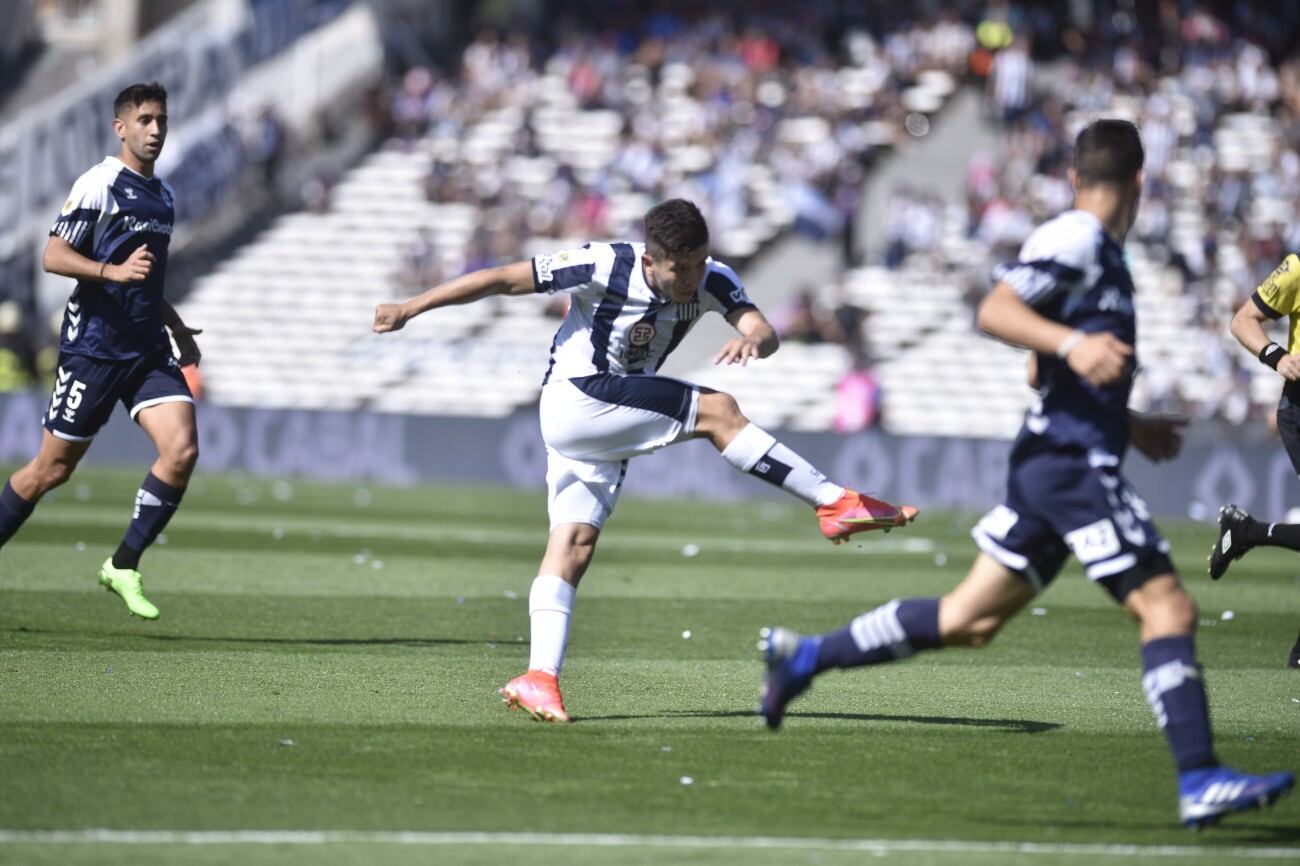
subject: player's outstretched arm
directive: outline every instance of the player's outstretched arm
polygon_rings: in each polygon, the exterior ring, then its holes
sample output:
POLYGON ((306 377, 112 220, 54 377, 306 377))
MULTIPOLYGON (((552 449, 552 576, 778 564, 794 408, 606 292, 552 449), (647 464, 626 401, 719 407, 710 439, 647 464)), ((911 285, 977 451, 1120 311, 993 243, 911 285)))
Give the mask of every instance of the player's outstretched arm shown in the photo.
POLYGON ((1014 288, 1005 282, 999 282, 982 302, 977 313, 977 325, 985 333, 1010 344, 1044 354, 1054 354, 1064 359, 1073 370, 1093 385, 1102 386, 1112 383, 1122 376, 1130 364, 1133 348, 1108 332, 1088 333, 1071 329, 1067 326, 1044 317, 1023 301, 1014 288))
POLYGON ((155 257, 144 244, 139 245, 123 263, 117 264, 96 261, 85 256, 63 238, 57 235, 50 235, 42 259, 42 267, 47 272, 79 280, 123 283, 138 282, 146 279, 151 272, 155 257))
POLYGON ((1251 298, 1244 303, 1233 316, 1230 327, 1231 332, 1241 345, 1288 380, 1300 380, 1300 358, 1288 353, 1270 339, 1265 329, 1266 324, 1272 320, 1251 298))
POLYGON ((715 357, 714 364, 737 364, 746 365, 751 358, 765 358, 773 354, 779 347, 779 339, 774 329, 758 308, 748 308, 734 313, 727 319, 741 336, 729 340, 715 357))
POLYGON ((372 328, 376 334, 400 330, 409 319, 429 310, 451 305, 467 304, 492 295, 520 295, 535 292, 531 259, 508 265, 471 272, 434 287, 420 295, 399 303, 385 303, 377 305, 372 328))

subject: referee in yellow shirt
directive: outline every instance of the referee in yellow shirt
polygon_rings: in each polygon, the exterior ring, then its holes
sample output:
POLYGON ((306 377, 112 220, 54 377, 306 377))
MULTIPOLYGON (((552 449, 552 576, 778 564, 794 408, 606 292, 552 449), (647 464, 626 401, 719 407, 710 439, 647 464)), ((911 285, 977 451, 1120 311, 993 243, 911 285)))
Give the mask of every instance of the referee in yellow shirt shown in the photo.
MULTIPOLYGON (((1295 470, 1300 475, 1300 324, 1300 257, 1290 253, 1233 316, 1230 331, 1243 346, 1283 377, 1284 385, 1277 412, 1277 429, 1295 470), (1271 340, 1265 331, 1265 325, 1284 316, 1290 317, 1286 349, 1271 340)), ((1218 537, 1209 557, 1209 574, 1214 579, 1220 578, 1231 563, 1255 546, 1277 546, 1300 551, 1300 524, 1260 523, 1234 503, 1220 508, 1218 537)), ((1300 669, 1300 640, 1299 636, 1289 655, 1287 666, 1300 669)))

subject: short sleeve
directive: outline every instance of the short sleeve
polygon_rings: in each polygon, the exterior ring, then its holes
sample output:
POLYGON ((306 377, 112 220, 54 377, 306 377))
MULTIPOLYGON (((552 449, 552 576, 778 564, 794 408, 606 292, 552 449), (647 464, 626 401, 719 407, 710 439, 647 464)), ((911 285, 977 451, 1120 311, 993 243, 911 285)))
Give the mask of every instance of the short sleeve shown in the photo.
POLYGON ((571 292, 582 289, 594 280, 597 266, 597 250, 590 243, 581 248, 566 250, 550 254, 537 256, 532 259, 534 290, 539 293, 571 292))
POLYGON ((1088 223, 1066 218, 1059 218, 1038 228, 1025 242, 1016 261, 1000 264, 992 272, 993 282, 1003 282, 1012 287, 1024 302, 1032 307, 1040 307, 1048 303, 1061 292, 1073 289, 1084 280, 1097 255, 1097 238, 1095 229, 1088 223))
POLYGON ((1300 311, 1298 300, 1300 293, 1300 260, 1294 252, 1286 258, 1253 293, 1252 300, 1264 315, 1272 319, 1300 311))
POLYGON ((106 205, 107 189, 95 172, 88 172, 77 180, 50 231, 50 235, 57 235, 79 250, 86 250, 93 236, 93 227, 100 218, 106 205))
POLYGON ((750 300, 739 278, 730 267, 715 262, 705 280, 703 295, 706 309, 715 309, 725 317, 739 311, 756 308, 755 304, 750 300))

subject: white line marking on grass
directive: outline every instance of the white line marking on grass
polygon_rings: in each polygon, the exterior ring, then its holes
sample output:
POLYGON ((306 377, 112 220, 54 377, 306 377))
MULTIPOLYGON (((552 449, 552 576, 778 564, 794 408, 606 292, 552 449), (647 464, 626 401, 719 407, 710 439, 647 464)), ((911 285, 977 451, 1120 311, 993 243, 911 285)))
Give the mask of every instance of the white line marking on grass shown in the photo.
POLYGON ((43 831, 0 830, 0 844, 36 843, 41 844, 220 845, 282 845, 385 844, 419 846, 570 846, 604 848, 728 849, 753 850, 814 850, 864 852, 880 855, 905 852, 975 854, 1060 855, 1099 857, 1237 858, 1267 860, 1300 858, 1300 847, 1200 847, 1185 845, 1161 845, 966 841, 911 839, 844 839, 792 837, 729 837, 620 834, 396 831, 391 832, 260 830, 225 831, 135 830, 86 829, 43 831))
MULTIPOLYGON (((373 540, 386 539, 466 543, 494 546, 505 544, 546 544, 547 534, 544 523, 535 530, 481 529, 458 524, 405 525, 373 521, 332 524, 321 518, 284 515, 245 516, 206 513, 194 518, 195 527, 247 532, 269 536, 275 528, 300 536, 322 536, 373 540)), ((677 550, 683 541, 695 541, 703 554, 720 551, 727 553, 782 553, 843 555, 841 548, 832 546, 811 531, 806 540, 696 536, 689 532, 656 533, 615 531, 602 534, 601 547, 661 553, 677 550)), ((115 506, 76 506, 41 513, 40 519, 48 523, 64 525, 81 524, 118 527, 122 521, 122 508, 115 506)), ((899 538, 852 538, 845 543, 850 550, 860 547, 866 552, 881 554, 933 554, 939 548, 932 538, 908 536, 899 538)))

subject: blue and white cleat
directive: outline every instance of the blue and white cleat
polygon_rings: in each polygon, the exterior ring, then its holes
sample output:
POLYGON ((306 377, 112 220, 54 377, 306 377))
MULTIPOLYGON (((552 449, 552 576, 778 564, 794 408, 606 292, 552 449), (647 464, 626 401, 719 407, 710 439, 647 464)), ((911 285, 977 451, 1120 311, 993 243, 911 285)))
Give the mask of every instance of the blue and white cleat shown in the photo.
POLYGON ((767 675, 760 696, 759 714, 763 716, 766 724, 772 730, 778 729, 782 722, 786 705, 811 686, 819 641, 814 638, 807 638, 791 630, 780 627, 763 627, 757 647, 763 654, 767 675))
POLYGON ((1262 775, 1251 775, 1240 773, 1225 766, 1186 771, 1181 774, 1179 783, 1180 793, 1179 804, 1180 820, 1187 827, 1197 829, 1216 824, 1223 815, 1269 806, 1292 789, 1295 781, 1294 775, 1286 771, 1262 775))

